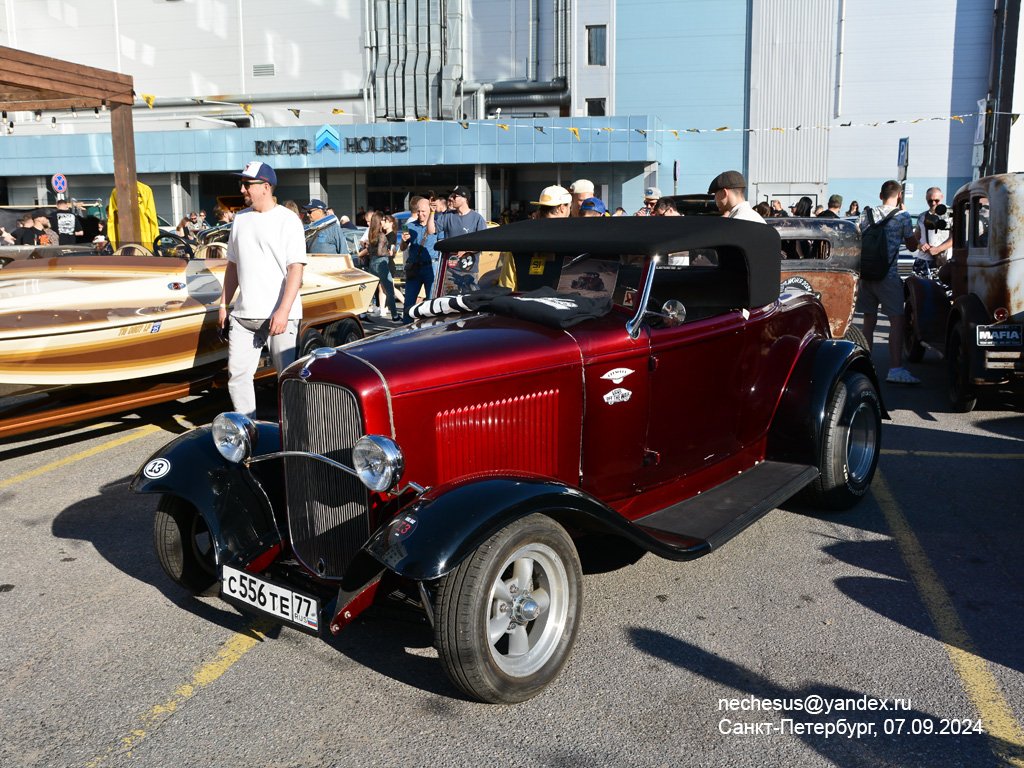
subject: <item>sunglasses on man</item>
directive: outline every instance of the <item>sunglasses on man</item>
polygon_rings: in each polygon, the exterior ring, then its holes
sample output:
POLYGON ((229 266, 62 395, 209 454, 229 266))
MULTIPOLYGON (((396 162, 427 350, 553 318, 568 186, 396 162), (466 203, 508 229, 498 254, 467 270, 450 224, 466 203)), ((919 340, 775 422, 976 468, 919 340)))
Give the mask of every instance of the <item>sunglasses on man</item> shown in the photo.
POLYGON ((268 183, 264 181, 257 181, 245 180, 241 182, 241 187, 247 189, 254 185, 261 185, 268 183))

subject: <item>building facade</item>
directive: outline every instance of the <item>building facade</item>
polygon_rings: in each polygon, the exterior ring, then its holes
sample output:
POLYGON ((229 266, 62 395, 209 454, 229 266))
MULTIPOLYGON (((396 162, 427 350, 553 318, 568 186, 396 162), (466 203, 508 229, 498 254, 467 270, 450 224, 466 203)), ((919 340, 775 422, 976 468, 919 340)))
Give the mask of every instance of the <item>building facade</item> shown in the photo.
MULTIPOLYGON (((264 159, 279 171, 278 200, 321 198, 349 216, 360 206, 401 210, 410 195, 464 184, 475 189, 475 207, 494 220, 504 208, 534 200, 544 186, 589 177, 608 206, 637 210, 646 186, 659 186, 665 194, 705 192, 710 179, 726 168, 740 169, 750 181, 749 198, 794 200, 805 193, 822 202, 832 193, 873 203, 883 180, 896 176, 897 142, 909 136, 908 207, 921 210, 928 185, 951 190, 970 179, 978 100, 986 97, 992 48, 993 3, 973 0, 894 3, 822 0, 298 0, 289 4, 255 0, 0 0, 0 45, 132 75, 139 99, 133 112, 139 179, 153 188, 159 213, 171 222, 239 191, 230 174, 252 159, 264 159)), ((14 205, 53 202, 47 181, 55 172, 68 176, 72 197, 107 199, 114 182, 107 113, 23 112, 9 102, 0 136, 0 199, 14 205)))

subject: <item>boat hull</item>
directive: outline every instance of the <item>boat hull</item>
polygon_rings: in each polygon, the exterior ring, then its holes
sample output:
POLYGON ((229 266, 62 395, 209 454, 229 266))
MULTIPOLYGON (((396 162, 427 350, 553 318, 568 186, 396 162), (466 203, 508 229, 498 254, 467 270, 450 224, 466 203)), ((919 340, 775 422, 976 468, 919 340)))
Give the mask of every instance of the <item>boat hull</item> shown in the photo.
MULTIPOLYGON (((226 260, 100 256, 13 263, 0 272, 0 385, 49 386, 92 384, 144 378, 195 369, 227 360, 227 344, 220 338, 218 322, 220 296, 226 260)), ((315 325, 366 311, 378 279, 353 267, 348 256, 311 256, 303 277, 303 323, 315 325)))

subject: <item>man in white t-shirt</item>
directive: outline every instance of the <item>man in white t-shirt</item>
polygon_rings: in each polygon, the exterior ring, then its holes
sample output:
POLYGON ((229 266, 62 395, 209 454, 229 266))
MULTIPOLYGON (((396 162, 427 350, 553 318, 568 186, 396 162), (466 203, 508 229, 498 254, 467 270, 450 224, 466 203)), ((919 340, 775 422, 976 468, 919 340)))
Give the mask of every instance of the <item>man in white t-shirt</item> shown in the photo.
POLYGON ((299 295, 306 256, 302 224, 293 212, 274 202, 274 191, 277 181, 275 171, 265 163, 253 161, 240 174, 242 191, 247 207, 235 215, 228 242, 224 287, 220 300, 219 320, 221 328, 229 328, 228 387, 234 410, 252 417, 256 408, 253 380, 264 345, 268 346, 278 374, 296 359, 296 342, 302 307, 299 295), (228 326, 228 304, 238 289, 238 293, 228 326))
POLYGON ((747 184, 744 176, 739 171, 731 170, 719 174, 710 184, 708 194, 713 195, 717 207, 726 217, 736 219, 765 223, 764 219, 752 208, 745 198, 745 192, 747 184))

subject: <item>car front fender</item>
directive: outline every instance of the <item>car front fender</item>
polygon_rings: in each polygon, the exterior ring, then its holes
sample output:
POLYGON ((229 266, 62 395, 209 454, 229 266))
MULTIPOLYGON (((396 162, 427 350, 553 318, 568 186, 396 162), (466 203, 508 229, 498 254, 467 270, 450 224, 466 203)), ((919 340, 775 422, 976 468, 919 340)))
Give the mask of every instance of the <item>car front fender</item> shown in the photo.
POLYGON ((766 454, 767 459, 818 466, 822 448, 820 442, 829 401, 835 386, 848 371, 863 373, 871 380, 878 394, 883 417, 890 418, 882 402, 881 391, 875 370, 867 351, 852 342, 840 340, 822 340, 808 345, 803 351, 788 381, 770 426, 766 454))
POLYGON ((447 574, 499 530, 518 519, 534 513, 546 514, 570 530, 619 535, 656 554, 673 559, 688 559, 704 554, 704 547, 685 553, 662 544, 597 499, 577 489, 546 478, 534 476, 486 476, 457 481, 434 488, 406 507, 371 536, 363 549, 398 575, 417 581, 432 581, 447 574))
MULTIPOLYGON (((239 555, 247 556, 267 549, 281 542, 272 504, 254 468, 229 462, 220 455, 214 444, 209 426, 197 428, 177 437, 157 451, 138 469, 130 485, 132 492, 166 494, 179 497, 193 505, 206 522, 213 541, 218 564, 229 562, 239 555)), ((260 455, 280 450, 280 433, 278 425, 270 422, 257 422, 259 438, 253 453, 260 455)), ((260 472, 266 472, 270 467, 261 467, 260 472)))

